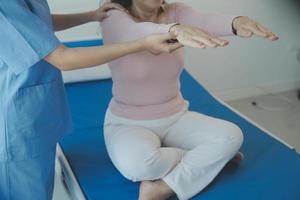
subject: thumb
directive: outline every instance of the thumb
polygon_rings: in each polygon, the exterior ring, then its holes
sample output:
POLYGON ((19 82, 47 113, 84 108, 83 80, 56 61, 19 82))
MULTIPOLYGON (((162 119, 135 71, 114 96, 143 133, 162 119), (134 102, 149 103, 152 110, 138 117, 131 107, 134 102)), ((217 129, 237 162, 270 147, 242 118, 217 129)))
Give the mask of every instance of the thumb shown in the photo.
POLYGON ((171 31, 173 32, 170 32, 164 35, 163 39, 165 40, 169 40, 176 39, 178 37, 178 33, 174 31, 175 32, 171 31))

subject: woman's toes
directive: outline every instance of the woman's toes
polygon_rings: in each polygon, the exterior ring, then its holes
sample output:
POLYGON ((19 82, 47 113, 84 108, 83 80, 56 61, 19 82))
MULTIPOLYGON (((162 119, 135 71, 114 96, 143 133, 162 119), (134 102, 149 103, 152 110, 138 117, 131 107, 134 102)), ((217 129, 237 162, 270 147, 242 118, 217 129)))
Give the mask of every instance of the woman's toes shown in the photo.
POLYGON ((139 200, 164 200, 170 197, 174 194, 170 187, 162 181, 160 180, 158 181, 143 181, 140 186, 139 200))
POLYGON ((244 158, 244 154, 242 152, 238 152, 230 162, 237 164, 239 164, 244 158))
POLYGON ((142 183, 141 181, 139 192, 139 200, 153 200, 156 195, 154 189, 155 191, 154 184, 154 183, 150 181, 143 181, 142 183))

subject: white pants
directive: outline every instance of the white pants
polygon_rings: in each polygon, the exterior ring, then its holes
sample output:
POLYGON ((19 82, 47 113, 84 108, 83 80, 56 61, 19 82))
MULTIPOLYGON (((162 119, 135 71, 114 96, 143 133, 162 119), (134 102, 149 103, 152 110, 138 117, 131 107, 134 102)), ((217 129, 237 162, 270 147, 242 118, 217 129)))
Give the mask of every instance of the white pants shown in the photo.
POLYGON ((238 151, 243 141, 243 135, 241 129, 234 124, 230 122, 215 118, 210 117, 200 113, 192 112, 188 111, 188 104, 183 110, 169 117, 155 120, 133 120, 120 117, 115 115, 108 110, 106 114, 104 128, 104 134, 106 146, 109 155, 113 163, 123 176, 133 181, 141 181, 162 179, 176 193, 177 197, 181 200, 189 199, 198 193, 208 185, 216 176, 228 161, 232 159, 238 151))

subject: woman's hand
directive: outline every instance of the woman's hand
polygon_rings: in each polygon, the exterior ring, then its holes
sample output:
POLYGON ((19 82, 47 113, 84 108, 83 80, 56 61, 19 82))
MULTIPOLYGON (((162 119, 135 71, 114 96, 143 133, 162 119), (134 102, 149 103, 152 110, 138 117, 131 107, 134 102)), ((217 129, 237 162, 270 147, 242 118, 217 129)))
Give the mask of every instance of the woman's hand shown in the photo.
POLYGON ((233 20, 233 27, 235 30, 237 35, 241 37, 251 37, 252 35, 256 35, 262 37, 262 38, 266 38, 273 41, 278 39, 278 36, 277 36, 259 23, 245 16, 240 16, 242 17, 238 17, 233 20))
POLYGON ((117 9, 122 11, 126 11, 127 13, 127 10, 121 6, 122 5, 116 3, 104 2, 105 3, 101 4, 99 8, 91 12, 92 20, 94 21, 98 21, 100 22, 107 17, 108 17, 107 11, 111 10, 112 9, 117 9))
POLYGON ((141 40, 142 45, 145 50, 147 50, 156 55, 163 53, 170 53, 178 49, 183 47, 183 45, 178 42, 175 41, 177 36, 179 36, 172 32, 165 34, 153 34, 141 40))
POLYGON ((176 25, 172 27, 171 27, 170 31, 175 33, 178 34, 177 40, 182 44, 186 46, 188 46, 196 48, 204 48, 209 47, 214 48, 219 47, 223 47, 229 44, 229 42, 225 40, 218 38, 210 33, 206 31, 192 26, 184 25, 176 25))

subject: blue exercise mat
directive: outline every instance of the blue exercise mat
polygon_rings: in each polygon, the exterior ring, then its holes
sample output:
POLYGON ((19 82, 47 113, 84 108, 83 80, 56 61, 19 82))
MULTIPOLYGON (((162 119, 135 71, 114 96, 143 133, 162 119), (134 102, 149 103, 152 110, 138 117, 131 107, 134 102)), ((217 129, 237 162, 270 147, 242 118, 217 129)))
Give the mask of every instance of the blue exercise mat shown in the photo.
MULTIPOLYGON (((226 166, 213 182, 203 191, 192 199, 203 200, 218 200, 222 199, 237 200, 300 200, 300 156, 296 152, 273 138, 222 104, 213 97, 195 80, 185 70, 181 77, 183 95, 190 103, 190 110, 196 111, 236 123, 244 132, 245 139, 242 149, 245 155, 245 160, 238 166, 226 166)), ((104 115, 108 104, 111 98, 111 90, 112 84, 111 80, 100 80, 91 82, 68 84, 66 89, 75 128, 74 133, 68 136, 60 143, 63 151, 87 199, 92 200, 132 200, 137 199, 139 184, 130 182, 119 173, 112 164, 107 154, 104 143, 103 136, 103 127, 104 115)), ((86 41, 66 44, 72 46, 91 46, 101 44, 101 41, 86 41)))

